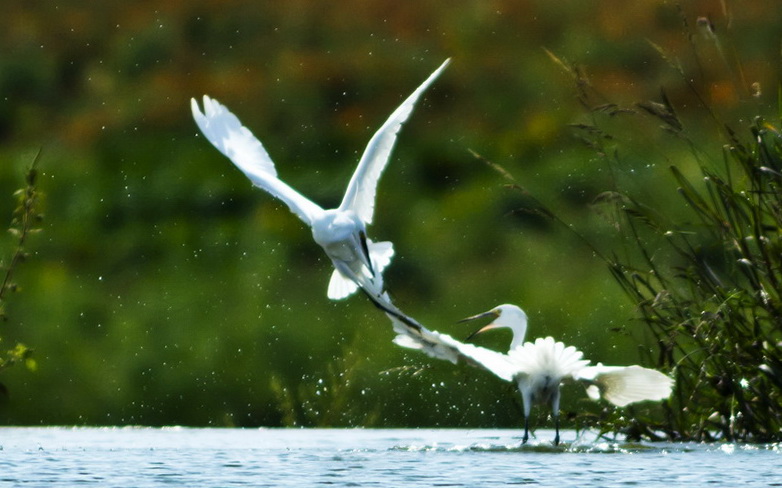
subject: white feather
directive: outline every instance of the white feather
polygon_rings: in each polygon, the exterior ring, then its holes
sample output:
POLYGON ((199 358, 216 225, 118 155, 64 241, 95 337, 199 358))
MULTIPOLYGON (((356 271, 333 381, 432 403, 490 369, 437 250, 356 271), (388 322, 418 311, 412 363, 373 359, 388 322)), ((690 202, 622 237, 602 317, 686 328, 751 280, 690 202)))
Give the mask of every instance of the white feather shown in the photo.
POLYGON ((302 221, 311 226, 323 216, 325 210, 297 192, 277 177, 275 166, 263 146, 247 128, 241 125, 237 117, 221 104, 207 96, 203 96, 204 113, 201 112, 195 99, 191 99, 191 108, 193 116, 202 133, 212 145, 231 160, 247 177, 256 186, 264 190, 284 202, 302 221))
POLYGON ((547 375, 551 377, 560 379, 570 376, 575 372, 587 365, 590 361, 582 359, 583 353, 572 346, 567 346, 561 342, 557 342, 551 337, 536 339, 534 343, 527 342, 522 345, 509 351, 508 355, 510 360, 517 369, 517 374, 534 375, 547 375))
MULTIPOLYGON (((506 355, 470 344, 465 344, 454 339, 450 336, 427 329, 397 310, 399 314, 396 318, 389 314, 397 334, 394 342, 403 347, 420 350, 429 356, 454 362, 463 361, 487 370, 506 381, 515 381, 522 397, 525 417, 525 427, 524 442, 528 437, 527 422, 532 404, 536 402, 550 402, 554 418, 559 416, 560 384, 567 380, 576 380, 585 383, 589 397, 597 401, 601 394, 608 401, 620 407, 634 402, 666 399, 670 394, 674 381, 660 372, 635 365, 626 367, 597 365, 589 367, 589 361, 584 359, 582 352, 550 337, 540 338, 532 342, 522 342, 527 326, 527 315, 515 305, 505 304, 485 313, 471 317, 467 320, 490 316, 495 318, 494 322, 482 328, 479 332, 504 327, 513 331, 512 347, 506 355)), ((558 422, 555 444, 559 439, 558 422)))
POLYGON ((370 140, 361 158, 357 168, 349 184, 340 207, 341 210, 353 210, 365 224, 372 224, 377 183, 388 162, 400 128, 412 112, 415 104, 421 95, 441 73, 449 63, 451 59, 447 59, 444 63, 427 78, 391 115, 370 140))
POLYGON ((489 371, 498 377, 506 381, 512 381, 515 370, 513 365, 508 359, 507 355, 492 350, 461 342, 448 335, 427 329, 411 319, 406 319, 416 323, 418 327, 413 327, 409 324, 390 314, 387 314, 391 321, 397 334, 394 340, 396 344, 406 348, 418 350, 434 358, 450 361, 455 364, 462 361, 489 371))
POLYGON ((208 96, 203 97, 203 113, 195 99, 190 100, 193 118, 203 134, 217 149, 231 160, 254 184, 282 201, 304 222, 311 227, 314 240, 323 248, 335 267, 328 285, 327 295, 333 299, 341 299, 355 292, 360 285, 378 300, 382 294, 382 271, 390 262, 393 252, 392 244, 384 242, 371 245, 366 236, 366 225, 372 222, 377 183, 388 162, 398 132, 411 113, 415 103, 424 91, 450 62, 446 61, 400 105, 371 139, 349 183, 341 205, 336 209, 325 210, 300 194, 278 178, 275 166, 262 144, 228 109, 208 96))
POLYGON ((606 400, 617 406, 622 407, 632 403, 643 401, 658 401, 669 397, 673 386, 673 380, 667 376, 658 371, 635 365, 626 367, 616 366, 606 366, 599 365, 586 367, 576 372, 574 378, 589 385, 588 392, 593 399, 595 394, 601 395, 606 400))

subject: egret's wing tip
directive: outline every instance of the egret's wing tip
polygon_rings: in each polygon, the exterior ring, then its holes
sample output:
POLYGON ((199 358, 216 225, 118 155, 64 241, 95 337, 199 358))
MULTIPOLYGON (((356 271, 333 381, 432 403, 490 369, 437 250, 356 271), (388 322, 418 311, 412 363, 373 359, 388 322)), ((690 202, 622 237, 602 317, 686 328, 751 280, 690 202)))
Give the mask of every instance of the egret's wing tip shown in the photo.
POLYGON ((198 102, 195 97, 192 97, 190 101, 191 110, 194 116, 196 116, 196 114, 202 114, 198 102))

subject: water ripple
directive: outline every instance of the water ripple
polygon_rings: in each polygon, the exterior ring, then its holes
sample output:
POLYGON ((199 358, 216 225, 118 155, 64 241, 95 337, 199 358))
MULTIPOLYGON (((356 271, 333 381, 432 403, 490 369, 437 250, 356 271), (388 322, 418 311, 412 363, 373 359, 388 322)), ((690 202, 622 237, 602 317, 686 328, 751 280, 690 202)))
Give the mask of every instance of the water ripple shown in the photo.
POLYGON ((529 485, 544 487, 577 486, 581 487, 782 486, 782 473, 779 444, 766 446, 731 444, 629 443, 588 440, 568 432, 566 438, 577 440, 553 446, 551 432, 537 431, 539 439, 522 446, 517 431, 445 430, 374 430, 182 429, 132 429, 0 428, 0 483, 4 487, 62 487, 104 485, 146 488, 171 485, 209 487, 264 486, 370 486, 451 487, 529 485))

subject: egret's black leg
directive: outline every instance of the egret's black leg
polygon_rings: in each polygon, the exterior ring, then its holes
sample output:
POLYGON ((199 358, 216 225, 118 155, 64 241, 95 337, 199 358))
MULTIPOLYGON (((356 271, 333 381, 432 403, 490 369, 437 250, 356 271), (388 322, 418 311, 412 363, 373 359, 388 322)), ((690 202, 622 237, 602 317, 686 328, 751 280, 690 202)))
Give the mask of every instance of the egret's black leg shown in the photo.
POLYGON ((552 399, 552 414, 555 420, 555 430, 556 432, 554 442, 554 446, 558 445, 560 440, 559 429, 560 425, 559 420, 560 392, 559 385, 556 385, 556 388, 553 394, 552 399))
POLYGON ((379 309, 395 317, 408 326, 420 332, 424 327, 414 319, 406 315, 400 310, 391 304, 389 303, 384 304, 374 295, 366 290, 363 286, 359 285, 359 288, 372 303, 379 309))
POLYGON ((528 417, 525 417, 524 428, 523 444, 526 444, 528 440, 529 436, 529 430, 528 426, 529 420, 528 422, 528 417))
POLYGON ((366 234, 363 232, 359 233, 362 250, 366 258, 371 276, 374 278, 375 274, 368 246, 366 234))

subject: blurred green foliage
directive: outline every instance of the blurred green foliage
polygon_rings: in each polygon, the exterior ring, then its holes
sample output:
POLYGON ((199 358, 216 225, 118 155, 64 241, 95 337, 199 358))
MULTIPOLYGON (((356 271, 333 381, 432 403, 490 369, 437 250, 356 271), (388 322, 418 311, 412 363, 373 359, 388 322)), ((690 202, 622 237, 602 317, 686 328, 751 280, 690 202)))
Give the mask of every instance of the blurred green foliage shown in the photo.
MULTIPOLYGON (((334 303, 325 296, 330 267, 304 227, 286 208, 256 188, 197 133, 188 110, 189 98, 207 93, 226 104, 264 143, 284 180, 325 207, 338 202, 367 140, 391 112, 446 56, 454 60, 407 122, 379 188, 373 238, 394 241, 397 254, 385 277, 398 305, 426 325, 462 338, 470 332, 453 321, 505 302, 519 303, 531 316, 530 336, 551 335, 581 348, 591 360, 622 365, 648 359, 654 341, 598 256, 568 229, 527 209, 531 198, 503 186, 503 179, 470 153, 470 149, 511 171, 527 191, 606 254, 628 245, 592 201, 606 190, 621 189, 662 213, 680 212, 668 166, 673 160, 687 178, 700 170, 689 144, 696 144, 709 158, 721 157, 715 137, 722 129, 709 112, 747 126, 755 115, 775 113, 781 10, 765 3, 699 2, 468 1, 457 8, 437 2, 264 2, 199 0, 187 2, 34 3, 12 0, 5 7, 7 28, 0 32, 0 161, 24 161, 31 149, 44 146, 40 175, 47 194, 45 230, 17 278, 26 289, 7 305, 10 321, 3 338, 35 347, 36 373, 15 367, 2 373, 11 395, 0 411, 1 423, 248 425, 519 426, 519 403, 511 387, 478 371, 435 362, 393 346, 389 322, 361 297, 334 303), (689 132, 688 142, 667 139, 654 115, 606 116, 604 147, 623 156, 609 161, 594 151, 594 101, 586 108, 575 81, 588 79, 594 96, 621 108, 658 97, 661 85, 689 132), (716 37, 696 19, 711 14, 716 37)), ((0 195, 12 194, 19 164, 0 164, 0 195)), ((564 410, 582 410, 589 401, 577 392, 565 395, 564 410)), ((509 339, 500 334, 480 344, 504 350, 509 339)))

